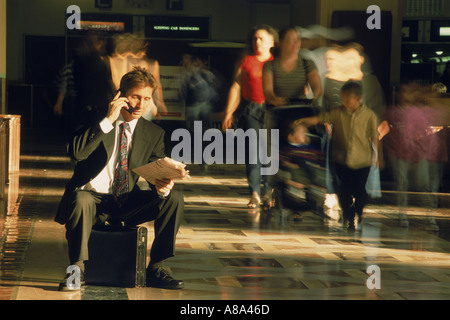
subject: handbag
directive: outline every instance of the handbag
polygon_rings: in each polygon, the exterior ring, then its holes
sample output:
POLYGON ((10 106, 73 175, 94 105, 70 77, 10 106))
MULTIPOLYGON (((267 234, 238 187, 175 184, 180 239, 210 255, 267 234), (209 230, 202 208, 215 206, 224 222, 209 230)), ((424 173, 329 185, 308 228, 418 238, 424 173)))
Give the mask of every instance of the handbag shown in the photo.
POLYGON ((380 172, 379 165, 375 164, 378 157, 378 154, 377 149, 374 143, 372 141, 372 148, 374 152, 373 158, 366 184, 365 189, 366 187, 366 191, 371 198, 381 198, 382 195, 381 191, 380 172))

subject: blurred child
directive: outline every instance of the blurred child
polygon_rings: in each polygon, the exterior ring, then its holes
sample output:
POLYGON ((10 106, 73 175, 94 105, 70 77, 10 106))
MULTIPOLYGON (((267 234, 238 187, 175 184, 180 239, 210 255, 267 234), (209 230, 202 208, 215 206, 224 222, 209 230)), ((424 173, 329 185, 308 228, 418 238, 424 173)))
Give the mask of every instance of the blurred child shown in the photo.
POLYGON ((289 208, 294 210, 294 220, 301 220, 301 208, 308 205, 308 190, 312 184, 324 184, 317 181, 320 175, 315 168, 324 171, 324 156, 320 146, 320 138, 310 133, 305 125, 293 121, 286 126, 285 136, 285 142, 280 151, 280 170, 278 176, 279 184, 278 189, 279 193, 278 200, 279 209, 289 208))
POLYGON ((332 126, 330 157, 334 163, 337 182, 337 188, 336 192, 343 212, 344 226, 348 225, 349 230, 355 230, 355 213, 358 217, 358 227, 362 222, 362 216, 363 210, 369 199, 365 188, 371 165, 377 165, 373 159, 372 143, 378 146, 378 118, 374 112, 362 104, 362 86, 357 82, 349 81, 341 88, 342 106, 320 114, 316 117, 301 119, 297 121, 308 126, 319 123, 326 123, 332 126))

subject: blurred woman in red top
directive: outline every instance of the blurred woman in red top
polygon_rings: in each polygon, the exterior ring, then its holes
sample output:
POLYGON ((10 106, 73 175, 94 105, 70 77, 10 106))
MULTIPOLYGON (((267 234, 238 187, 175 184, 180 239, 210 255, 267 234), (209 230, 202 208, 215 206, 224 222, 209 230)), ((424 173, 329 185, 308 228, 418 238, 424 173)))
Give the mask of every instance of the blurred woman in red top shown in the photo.
MULTIPOLYGON (((250 53, 241 60, 228 95, 228 100, 222 127, 224 131, 231 127, 235 116, 237 120, 237 126, 244 130, 251 129, 259 130, 263 127, 265 112, 265 99, 262 84, 262 69, 265 62, 273 59, 271 51, 278 39, 278 33, 271 27, 267 25, 255 26, 249 37, 249 45, 250 53)), ((255 164, 250 164, 247 156, 246 167, 247 178, 249 185, 251 197, 248 207, 254 208, 261 203, 261 173, 260 175, 261 164, 259 161, 255 164)), ((269 192, 267 176, 263 176, 266 192, 269 192)), ((259 146, 259 140, 255 142, 259 146)))

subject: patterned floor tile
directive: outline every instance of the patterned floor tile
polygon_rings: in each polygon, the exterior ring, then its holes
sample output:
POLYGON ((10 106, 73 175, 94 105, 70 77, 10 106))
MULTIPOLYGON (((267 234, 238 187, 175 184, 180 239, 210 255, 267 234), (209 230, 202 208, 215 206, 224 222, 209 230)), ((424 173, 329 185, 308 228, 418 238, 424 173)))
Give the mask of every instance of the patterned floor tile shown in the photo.
MULTIPOLYGON (((450 299, 450 209, 440 207, 435 214, 440 228, 440 232, 429 232, 423 227, 428 214, 419 207, 410 207, 410 228, 398 227, 396 209, 390 205, 373 203, 366 208, 361 232, 346 232, 340 222, 333 221, 314 211, 305 211, 300 221, 295 220, 292 215, 280 212, 246 208, 248 193, 244 166, 190 166, 192 179, 176 183, 176 188, 185 194, 185 214, 177 239, 175 256, 166 262, 176 277, 185 281, 185 289, 173 291, 150 288, 117 288, 88 286, 79 293, 70 294, 58 292, 57 287, 67 268, 67 245, 64 238, 64 227, 55 223, 53 217, 67 180, 71 176, 72 164, 64 154, 62 146, 41 148, 47 154, 39 154, 36 150, 42 143, 37 135, 30 140, 40 142, 24 145, 19 180, 10 185, 12 201, 0 200, 0 254, 0 299, 35 300, 244 300, 254 299, 275 300, 391 300, 450 299), (371 289, 367 287, 370 266, 379 266, 381 289, 371 289)), ((149 238, 149 251, 153 237, 153 224, 148 222, 149 238)))

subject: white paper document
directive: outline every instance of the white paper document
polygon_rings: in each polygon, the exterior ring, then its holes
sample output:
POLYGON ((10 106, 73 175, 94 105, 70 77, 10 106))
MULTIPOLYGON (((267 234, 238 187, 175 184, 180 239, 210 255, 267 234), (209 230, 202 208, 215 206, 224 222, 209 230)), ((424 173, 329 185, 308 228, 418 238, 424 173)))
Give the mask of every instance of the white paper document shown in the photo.
POLYGON ((133 171, 146 180, 152 184, 155 184, 155 179, 163 179, 180 180, 190 178, 189 171, 185 170, 186 165, 178 161, 172 159, 168 157, 165 157, 153 162, 147 164, 143 166, 133 169, 133 171))

